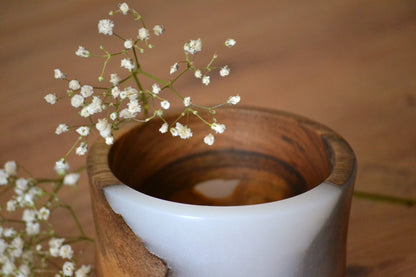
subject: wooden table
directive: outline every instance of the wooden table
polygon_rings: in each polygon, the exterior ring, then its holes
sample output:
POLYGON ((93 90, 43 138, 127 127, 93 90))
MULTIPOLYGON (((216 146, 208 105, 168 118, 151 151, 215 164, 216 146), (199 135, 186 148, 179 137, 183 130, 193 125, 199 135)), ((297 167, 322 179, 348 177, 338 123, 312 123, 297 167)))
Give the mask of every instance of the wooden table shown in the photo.
MULTIPOLYGON (((416 197, 416 130, 414 123, 416 116, 416 1, 411 1, 218 1, 131 1, 130 5, 139 10, 149 25, 165 24, 167 34, 155 40, 155 48, 143 62, 149 70, 166 76, 170 65, 181 58, 183 43, 192 38, 203 39, 203 51, 209 51, 229 37, 237 39, 236 48, 220 52, 219 62, 230 66, 231 74, 227 81, 214 77, 210 86, 203 87, 193 79, 186 79, 178 88, 208 104, 237 93, 241 95, 243 104, 286 110, 306 116, 332 127, 347 139, 356 152, 359 163, 356 188, 364 191, 385 193, 401 197, 416 197)), ((117 2, 97 0, 83 1, 29 1, 17 0, 0 2, 0 163, 13 159, 21 162, 37 176, 53 175, 53 165, 76 138, 70 135, 60 136, 53 135, 58 124, 75 118, 67 115, 73 111, 66 103, 51 107, 44 103, 43 96, 51 92, 66 93, 62 83, 53 79, 53 68, 60 68, 74 78, 85 80, 96 80, 101 62, 83 60, 73 55, 79 44, 97 52, 99 44, 122 47, 121 42, 97 34, 97 21, 107 17, 107 12, 115 7, 117 2)), ((347 276, 416 276, 416 209, 359 199, 353 199, 348 244, 348 265, 347 276)), ((83 176, 76 195, 70 189, 64 193, 64 198, 73 204, 89 234, 94 234, 88 193, 87 178, 83 176)), ((63 218, 54 218, 55 222, 63 232, 75 231, 75 227, 63 218)), ((138 29, 121 21, 118 26, 126 36, 136 36, 138 29)), ((85 254, 85 261, 93 264, 93 252, 90 248, 85 254)), ((83 164, 83 158, 76 158, 71 161, 73 168, 83 164)))

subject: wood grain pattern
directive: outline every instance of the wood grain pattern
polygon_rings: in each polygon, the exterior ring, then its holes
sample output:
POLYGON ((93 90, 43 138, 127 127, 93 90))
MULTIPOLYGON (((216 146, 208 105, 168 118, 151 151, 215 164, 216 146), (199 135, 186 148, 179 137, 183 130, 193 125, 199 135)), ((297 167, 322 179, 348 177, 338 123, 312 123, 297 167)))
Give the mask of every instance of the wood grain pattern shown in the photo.
MULTIPOLYGON (((323 182, 328 182, 341 186, 355 178, 356 163, 354 153, 342 137, 323 125, 296 115, 264 109, 246 108, 223 109, 216 116, 217 120, 229 127, 213 146, 208 146, 202 143, 206 125, 198 119, 190 120, 186 123, 195 134, 189 139, 183 140, 178 138, 173 142, 170 134, 155 136, 160 122, 153 122, 135 127, 116 140, 115 144, 111 147, 100 141, 95 144, 88 156, 88 171, 90 180, 92 203, 97 234, 97 266, 103 276, 154 276, 166 276, 167 269, 162 262, 145 250, 143 243, 137 238, 121 217, 113 212, 106 199, 103 191, 104 187, 123 183, 135 189, 152 196, 167 200, 200 205, 242 205, 257 204, 280 200, 311 189, 323 182), (201 182, 218 178, 240 180, 240 184, 229 198, 218 201, 199 196, 195 193, 194 186, 201 182), (289 192, 282 194, 281 189, 289 192)), ((168 121, 178 118, 177 113, 166 117, 168 121)), ((338 262, 342 271, 344 262, 338 262)))
MULTIPOLYGON (((204 88, 192 78, 185 80, 177 87, 196 102, 212 103, 238 93, 245 104, 294 112, 321 122, 339 132, 351 145, 359 160, 356 188, 373 192, 382 192, 397 196, 416 197, 416 130, 413 123, 416 116, 415 50, 416 40, 416 2, 412 0, 396 2, 384 0, 378 1, 274 1, 270 0, 250 1, 157 1, 129 1, 132 6, 138 7, 150 24, 165 24, 166 36, 155 43, 155 54, 143 61, 147 69, 168 78, 168 67, 182 57, 182 44, 189 39, 201 37, 204 43, 204 51, 215 47, 226 37, 237 38, 236 48, 220 53, 219 61, 230 66, 231 74, 227 81, 213 77, 212 84, 204 88)), ((53 68, 61 68, 73 77, 82 80, 96 80, 101 62, 80 60, 72 55, 80 44, 94 51, 101 45, 111 41, 97 34, 96 25, 118 2, 108 0, 28 1, 16 0, 0 2, 0 79, 2 84, 0 94, 0 163, 12 159, 22 162, 29 170, 41 176, 53 175, 53 163, 63 155, 75 138, 71 136, 56 136, 52 133, 59 123, 73 121, 72 109, 65 104, 50 108, 41 97, 50 92, 65 93, 66 86, 52 78, 53 68)), ((347 277, 367 277, 390 276, 407 277, 416 275, 416 209, 353 199, 348 241, 347 277)), ((87 180, 83 175, 76 197, 70 190, 62 197, 71 202, 90 236, 94 233, 87 180)), ((55 218, 59 232, 76 232, 76 227, 62 218, 55 218)), ((84 263, 94 263, 94 250, 84 249, 84 263)), ((72 160, 72 167, 76 168, 85 162, 83 158, 72 160)), ((137 30, 122 24, 126 34, 136 34, 137 30)))

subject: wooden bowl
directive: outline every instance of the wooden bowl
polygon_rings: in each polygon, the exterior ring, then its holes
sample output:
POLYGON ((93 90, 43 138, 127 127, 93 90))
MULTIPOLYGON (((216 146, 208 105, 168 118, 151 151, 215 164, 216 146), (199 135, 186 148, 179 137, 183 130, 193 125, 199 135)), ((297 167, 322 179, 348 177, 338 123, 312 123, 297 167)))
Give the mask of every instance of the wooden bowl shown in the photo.
MULTIPOLYGON (((176 203, 185 203, 188 207, 212 206, 243 207, 249 205, 255 209, 260 208, 267 204, 290 200, 307 193, 322 184, 340 187, 342 194, 334 205, 336 212, 336 219, 326 233, 327 238, 319 238, 319 243, 324 243, 322 252, 333 255, 315 270, 309 268, 310 275, 302 276, 342 276, 345 271, 345 244, 350 204, 356 165, 354 153, 344 139, 325 126, 302 117, 288 113, 252 108, 223 109, 216 116, 218 122, 225 124, 227 128, 224 134, 216 135, 216 141, 212 147, 203 143, 203 137, 210 132, 210 128, 193 118, 186 123, 194 133, 190 140, 175 139, 169 134, 161 135, 158 130, 162 122, 154 121, 135 127, 116 140, 115 144, 110 147, 98 141, 90 151, 88 158, 88 170, 90 179, 92 203, 97 234, 97 267, 99 276, 166 276, 169 270, 165 261, 153 255, 120 216, 110 206, 104 192, 105 187, 122 184, 153 198, 176 203), (238 180, 238 185, 228 195, 220 197, 211 197, 196 189, 196 185, 210 180, 238 180)), ((316 254, 310 253, 310 263, 316 263, 316 254)), ((174 119, 178 115, 171 115, 168 120, 174 119)))

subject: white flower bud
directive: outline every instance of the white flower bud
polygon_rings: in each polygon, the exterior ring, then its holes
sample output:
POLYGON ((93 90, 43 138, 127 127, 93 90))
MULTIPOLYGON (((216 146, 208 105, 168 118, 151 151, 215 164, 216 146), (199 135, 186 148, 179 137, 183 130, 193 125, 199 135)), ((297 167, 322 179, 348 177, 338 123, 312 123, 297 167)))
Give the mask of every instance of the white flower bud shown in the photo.
POLYGON ((212 134, 208 134, 208 135, 204 137, 204 143, 206 143, 206 144, 211 146, 211 144, 212 146, 215 140, 214 136, 212 134))
POLYGON ((225 46, 227 46, 229 48, 233 47, 236 43, 236 41, 234 39, 230 38, 225 41, 225 46))
POLYGON ((80 107, 84 102, 84 98, 80 95, 79 94, 75 94, 71 99, 71 105, 76 108, 80 107))
POLYGON ((164 26, 162 25, 156 25, 153 27, 153 31, 156 36, 159 36, 163 34, 165 29, 164 30, 164 26))
POLYGON ((78 80, 71 80, 69 83, 69 87, 70 89, 75 91, 76 90, 80 89, 81 85, 80 87, 80 84, 78 80))
POLYGON ((138 30, 138 39, 144 41, 144 40, 148 40, 150 37, 150 35, 149 30, 143 27, 138 30))
POLYGON ((168 130, 168 124, 167 123, 163 123, 159 130, 161 133, 166 133, 168 130))
POLYGON ((51 94, 47 94, 44 98, 46 102, 52 105, 56 103, 57 102, 57 98, 56 94, 55 94, 49 93, 51 94))

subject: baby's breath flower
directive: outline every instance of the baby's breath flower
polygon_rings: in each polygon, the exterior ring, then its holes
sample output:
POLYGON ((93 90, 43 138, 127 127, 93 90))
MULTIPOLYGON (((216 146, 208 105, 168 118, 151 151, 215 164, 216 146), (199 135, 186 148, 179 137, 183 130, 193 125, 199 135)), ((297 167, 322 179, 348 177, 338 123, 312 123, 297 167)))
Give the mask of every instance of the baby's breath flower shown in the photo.
POLYGON ((215 140, 214 136, 211 133, 209 134, 208 135, 204 137, 204 143, 206 143, 206 144, 211 146, 211 144, 212 146, 215 140))
POLYGON ((81 85, 80 87, 80 84, 78 80, 71 80, 69 83, 69 87, 70 89, 75 91, 76 90, 80 89, 81 85))
POLYGON ((176 129, 178 134, 180 138, 184 139, 188 139, 188 138, 192 137, 192 132, 190 128, 185 125, 180 124, 182 123, 177 122, 175 128, 176 129))
POLYGON ((46 102, 52 105, 56 103, 57 102, 57 98, 56 94, 55 94, 49 93, 51 94, 47 94, 44 98, 46 102))
POLYGON ((102 101, 99 97, 95 96, 93 96, 93 98, 92 103, 87 106, 88 111, 89 115, 93 115, 93 114, 102 112, 102 101))
POLYGON ((18 178, 15 183, 16 184, 15 189, 16 194, 22 195, 20 194, 22 194, 29 188, 28 183, 29 185, 29 181, 27 179, 23 178, 18 178))
POLYGON ((59 250, 59 256, 64 259, 71 259, 73 255, 73 251, 70 245, 66 244, 66 245, 61 246, 59 250))
POLYGON ((161 133, 166 133, 168 130, 168 124, 167 123, 163 123, 159 130, 161 133))
POLYGON ((121 91, 120 91, 119 95, 121 99, 123 99, 127 98, 127 91, 125 90, 121 91))
POLYGON ((165 29, 164 30, 164 26, 162 25, 156 25, 153 27, 153 31, 156 36, 159 36, 163 34, 165 29))
POLYGON ((77 128, 76 132, 77 130, 77 134, 78 133, 82 136, 88 136, 90 131, 89 127, 84 126, 80 126, 82 127, 77 128))
POLYGON ((13 200, 9 200, 7 203, 6 210, 10 212, 15 211, 16 209, 17 202, 16 201, 12 199, 13 200))
POLYGON ((86 277, 90 271, 91 270, 90 266, 82 265, 75 273, 75 277, 86 277))
POLYGON ((26 225, 26 233, 31 236, 33 236, 39 234, 40 230, 40 226, 39 223, 29 222, 27 222, 26 225))
POLYGON ((84 142, 82 143, 77 147, 75 151, 76 155, 77 155, 81 156, 86 154, 88 149, 88 147, 87 143, 84 142))
POLYGON ((175 137, 176 136, 178 136, 178 130, 176 128, 172 127, 171 129, 170 127, 170 131, 171 135, 175 137))
POLYGON ((85 117, 89 117, 90 115, 89 110, 88 108, 90 107, 86 106, 85 107, 84 106, 80 112, 80 116, 85 117))
POLYGON ((4 239, 0 239, 0 256, 3 255, 4 251, 6 250, 8 245, 7 244, 5 240, 4 239))
POLYGON ((69 171, 69 164, 63 159, 61 159, 55 163, 55 170, 58 175, 63 175, 65 174, 68 169, 69 171))
POLYGON ((152 93, 156 94, 160 94, 159 93, 161 90, 160 86, 156 83, 155 82, 152 86, 152 93))
POLYGON ((202 74, 201 70, 197 69, 196 71, 195 69, 194 76, 199 79, 202 78, 202 74))
POLYGON ((13 237, 16 233, 16 231, 12 228, 5 228, 3 231, 3 236, 7 238, 13 237))
POLYGON ((100 135, 104 138, 105 138, 111 135, 111 124, 109 124, 106 118, 102 118, 104 119, 98 119, 98 121, 96 125, 96 129, 100 132, 100 135))
POLYGON ((112 120, 116 120, 117 118, 117 114, 118 113, 114 112, 110 114, 110 119, 112 120))
POLYGON ((84 97, 80 96, 82 95, 76 94, 71 98, 71 105, 76 108, 80 107, 84 102, 84 97))
POLYGON ((131 49, 133 46, 133 41, 130 39, 126 40, 124 42, 124 47, 127 49, 131 49))
POLYGON ((68 261, 66 262, 65 262, 62 268, 63 272, 63 275, 66 276, 72 276, 73 274, 74 269, 75 267, 73 263, 68 261))
POLYGON ((129 7, 127 3, 121 3, 123 4, 119 4, 119 8, 123 15, 126 15, 129 10, 129 7))
POLYGON ((120 117, 123 118, 128 119, 133 118, 136 116, 132 114, 131 114, 127 108, 124 108, 126 109, 121 110, 119 114, 120 117))
POLYGON ((34 199, 32 198, 34 197, 41 196, 43 193, 42 189, 36 186, 32 187, 31 187, 28 192, 25 196, 26 197, 34 199))
POLYGON ((9 161, 5 163, 4 168, 5 172, 10 176, 15 176, 17 173, 17 166, 15 161, 9 161))
POLYGON ((143 27, 138 30, 138 39, 144 41, 144 40, 148 40, 150 37, 150 35, 149 30, 143 27))
POLYGON ((59 249, 63 243, 65 239, 61 238, 51 238, 48 243, 49 247, 50 254, 54 257, 58 257, 59 255, 59 249))
POLYGON ((5 276, 11 276, 11 274, 13 274, 16 268, 15 264, 9 260, 7 259, 5 263, 3 265, 1 271, 4 275, 5 276))
POLYGON ((114 137, 113 136, 109 136, 105 138, 105 143, 108 145, 112 145, 114 142, 114 137))
POLYGON ((37 213, 38 218, 41 220, 46 220, 44 221, 48 220, 50 214, 50 210, 48 208, 44 207, 42 207, 37 213))
POLYGON ((226 128, 227 127, 223 124, 215 123, 214 122, 211 126, 212 129, 216 131, 216 133, 219 133, 220 134, 224 132, 226 128))
POLYGON ((112 88, 111 93, 114 99, 118 97, 120 94, 120 89, 116 86, 112 88))
POLYGON ((168 108, 169 110, 170 104, 167 100, 162 100, 164 101, 160 101, 162 102, 160 103, 162 108, 167 110, 168 108))
POLYGON ((113 86, 117 86, 120 81, 120 79, 118 75, 119 74, 113 73, 111 74, 110 75, 110 83, 114 84, 113 85, 113 86))
POLYGON ((223 66, 219 72, 220 76, 223 77, 228 76, 230 72, 230 70, 227 64, 226 66, 225 64, 224 68, 223 66))
POLYGON ((163 110, 160 109, 155 112, 156 116, 157 116, 161 117, 163 114, 163 110))
POLYGON ((227 101, 227 103, 231 105, 235 105, 240 102, 240 96, 238 95, 234 96, 230 96, 227 101))
POLYGON ((23 212, 22 216, 22 220, 26 222, 30 222, 35 221, 36 217, 36 211, 32 209, 25 209, 23 212))
POLYGON ((185 107, 189 107, 192 103, 192 101, 190 97, 185 97, 183 101, 185 107))
POLYGON ((113 33, 113 30, 114 24, 111 20, 107 19, 103 19, 99 21, 98 26, 98 32, 105 35, 110 35, 110 37, 113 33))
MULTIPOLYGON (((15 257, 19 257, 22 255, 23 251, 24 242, 20 236, 16 236, 12 241, 9 248, 9 252, 11 256, 15 257)), ((16 233, 15 230, 14 233, 16 233)))
POLYGON ((54 69, 54 78, 57 79, 64 79, 66 78, 66 74, 63 73, 59 70, 61 69, 54 69))
POLYGON ((132 60, 127 58, 125 58, 121 60, 121 67, 122 67, 130 71, 132 71, 135 67, 135 66, 132 60))
POLYGON ((128 105, 128 109, 130 113, 135 115, 139 112, 141 111, 141 107, 137 99, 131 99, 129 103, 126 105, 128 105))
POLYGON ((94 93, 93 88, 93 87, 89 85, 85 85, 81 87, 81 89, 80 94, 84 97, 86 98, 91 96, 94 93))
POLYGON ((204 76, 202 79, 202 83, 207 86, 209 85, 210 81, 210 76, 204 76))
POLYGON ((134 88, 129 86, 125 88, 126 96, 127 97, 130 99, 136 99, 138 95, 138 91, 134 88))
POLYGON ((176 63, 170 67, 170 74, 172 74, 176 72, 179 68, 179 67, 178 63, 176 63))
POLYGON ((4 169, 0 169, 0 185, 7 185, 8 183, 8 179, 9 175, 4 169))
POLYGON ((23 264, 19 267, 18 271, 18 275, 15 276, 19 277, 26 277, 30 276, 30 268, 27 264, 23 264))
POLYGON ((64 185, 72 186, 76 184, 78 181, 80 177, 80 174, 76 173, 72 173, 65 175, 65 176, 63 181, 64 185))
POLYGON ((230 38, 225 41, 225 46, 227 46, 229 48, 233 47, 236 43, 236 41, 234 39, 230 38))
POLYGON ((194 54, 201 51, 202 49, 202 43, 200 38, 196 39, 198 40, 191 40, 188 42, 184 44, 184 48, 185 52, 186 52, 193 55, 194 54))
POLYGON ((86 58, 89 57, 90 53, 88 50, 81 46, 79 46, 79 47, 75 53, 77 56, 86 58))
POLYGON ((59 135, 63 133, 68 131, 69 129, 69 127, 65 124, 59 124, 55 131, 55 134, 59 135))

